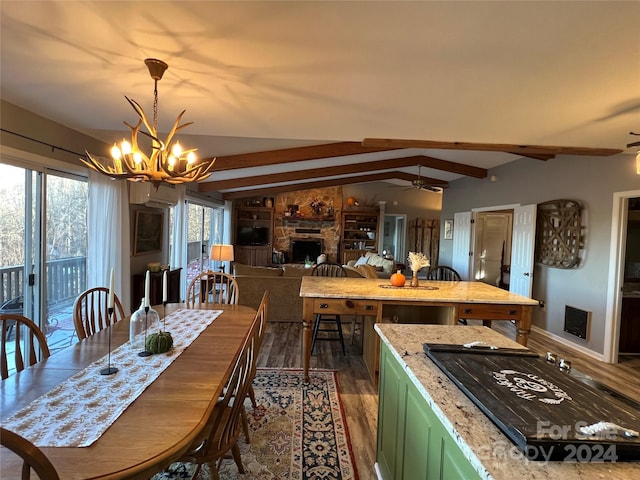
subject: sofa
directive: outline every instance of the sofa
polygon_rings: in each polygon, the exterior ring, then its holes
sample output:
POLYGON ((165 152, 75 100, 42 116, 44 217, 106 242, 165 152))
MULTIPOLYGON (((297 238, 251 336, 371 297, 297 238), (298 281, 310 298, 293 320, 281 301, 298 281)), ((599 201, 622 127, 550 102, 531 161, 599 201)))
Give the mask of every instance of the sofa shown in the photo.
POLYGON ((303 299, 299 296, 302 276, 311 274, 312 269, 296 264, 287 264, 276 268, 251 266, 233 262, 232 271, 237 281, 240 293, 239 298, 239 304, 248 306, 257 309, 266 290, 270 291, 267 322, 302 322, 303 299))
POLYGON ((390 278, 392 274, 396 272, 396 265, 394 261, 383 257, 376 253, 367 251, 366 253, 356 260, 351 260, 346 264, 351 267, 357 267, 361 265, 368 265, 374 267, 376 270, 378 278, 390 278))
MULTIPOLYGON (((250 266, 232 261, 232 272, 238 284, 239 290, 239 304, 248 306, 257 309, 266 290, 270 291, 267 322, 302 322, 303 299, 299 296, 302 276, 311 275, 312 269, 301 264, 285 264, 280 267, 270 267, 250 266)), ((386 273, 371 265, 350 266, 343 266, 348 277, 363 278, 385 278, 386 273)))

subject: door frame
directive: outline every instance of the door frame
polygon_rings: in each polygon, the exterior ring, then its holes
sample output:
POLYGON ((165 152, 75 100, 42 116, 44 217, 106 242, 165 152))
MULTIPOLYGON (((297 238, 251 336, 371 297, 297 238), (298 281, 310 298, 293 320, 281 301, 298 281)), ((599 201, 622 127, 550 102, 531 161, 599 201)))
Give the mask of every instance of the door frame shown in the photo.
MULTIPOLYGON (((470 258, 469 275, 469 279, 475 279, 475 264, 476 252, 475 252, 477 216, 478 213, 483 213, 505 211, 511 211, 512 215, 512 229, 513 227, 513 218, 515 215, 516 208, 523 206, 520 204, 509 204, 505 205, 493 206, 488 207, 472 208, 471 211, 471 218, 472 220, 471 229, 470 248, 473 254, 470 258)), ((512 246, 513 244, 513 236, 512 236, 510 250, 512 256, 513 252, 512 246)), ((511 257, 510 259, 509 258, 511 264, 511 257)))
POLYGON ((605 332, 603 360, 608 363, 618 363, 619 337, 621 318, 622 294, 622 286, 624 279, 624 261, 626 249, 626 237, 628 218, 628 198, 640 197, 640 189, 620 192, 614 192, 612 206, 612 217, 610 246, 607 302, 605 314, 605 332))

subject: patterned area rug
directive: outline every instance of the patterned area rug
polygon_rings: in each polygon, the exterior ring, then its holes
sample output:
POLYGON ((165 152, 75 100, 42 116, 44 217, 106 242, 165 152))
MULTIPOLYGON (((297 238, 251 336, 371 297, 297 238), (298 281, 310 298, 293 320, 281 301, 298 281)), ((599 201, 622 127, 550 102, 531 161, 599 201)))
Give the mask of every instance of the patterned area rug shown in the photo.
MULTIPOLYGON (((245 479, 276 480, 286 479, 295 480, 329 479, 334 480, 357 480, 358 476, 353 461, 351 447, 338 390, 335 372, 324 370, 311 370, 309 384, 304 384, 302 370, 259 368, 254 383, 254 389, 259 407, 253 410, 249 399, 246 403, 249 419, 251 443, 247 444, 241 434, 240 447, 245 473, 240 475, 232 459, 223 460, 220 470, 220 480, 245 479)), ((167 471, 154 476, 152 480, 193 479, 196 466, 188 463, 174 463, 167 471)), ((195 479, 202 480, 211 478, 208 467, 204 466, 195 479)))

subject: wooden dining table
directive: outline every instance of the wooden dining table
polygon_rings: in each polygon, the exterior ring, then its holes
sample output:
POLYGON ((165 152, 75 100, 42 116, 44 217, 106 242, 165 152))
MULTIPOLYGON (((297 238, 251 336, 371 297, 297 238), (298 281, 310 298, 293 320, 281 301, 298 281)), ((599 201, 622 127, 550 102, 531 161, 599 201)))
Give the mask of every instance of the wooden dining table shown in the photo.
MULTIPOLYGON (((62 479, 146 479, 168 466, 185 451, 203 428, 229 376, 256 314, 255 310, 247 306, 212 304, 202 305, 203 309, 223 311, 166 370, 162 372, 90 447, 46 447, 40 448, 50 460, 62 479)), ((0 419, 4 420, 96 360, 108 354, 109 332, 105 329, 2 381, 0 385, 0 419)), ((5 448, 0 448, 0 478, 20 478, 21 460, 5 448)), ((129 319, 127 318, 112 326, 111 345, 113 349, 129 341, 129 319)), ((166 315, 186 306, 181 304, 168 304, 166 315)), ((162 318, 165 314, 162 306, 154 307, 162 318)))

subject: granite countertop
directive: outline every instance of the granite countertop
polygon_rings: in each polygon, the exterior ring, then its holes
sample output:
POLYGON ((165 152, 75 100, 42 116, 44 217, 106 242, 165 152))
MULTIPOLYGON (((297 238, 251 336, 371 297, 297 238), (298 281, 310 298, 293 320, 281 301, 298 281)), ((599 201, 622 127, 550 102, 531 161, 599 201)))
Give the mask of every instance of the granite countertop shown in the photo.
POLYGON ((640 463, 575 463, 530 461, 521 456, 512 443, 423 352, 423 343, 462 344, 474 341, 483 341, 499 347, 526 348, 486 327, 430 325, 376 324, 374 328, 406 370, 408 375, 424 397, 428 404, 452 436, 481 477, 486 479, 509 480, 520 478, 557 480, 600 479, 640 479, 640 463))
POLYGON ((467 282, 463 281, 455 282, 421 280, 419 288, 413 288, 406 284, 403 288, 391 287, 389 280, 358 278, 337 278, 308 276, 302 278, 300 296, 305 297, 352 299, 362 299, 396 301, 423 301, 461 303, 487 303, 538 306, 538 301, 480 282, 467 282))

